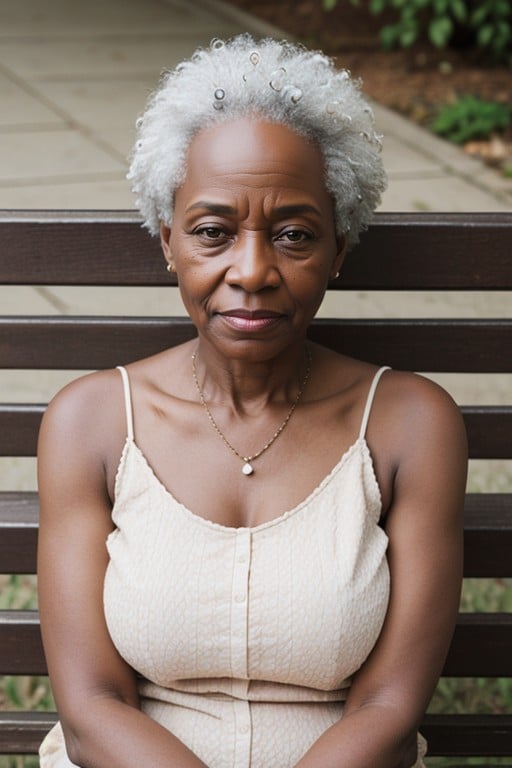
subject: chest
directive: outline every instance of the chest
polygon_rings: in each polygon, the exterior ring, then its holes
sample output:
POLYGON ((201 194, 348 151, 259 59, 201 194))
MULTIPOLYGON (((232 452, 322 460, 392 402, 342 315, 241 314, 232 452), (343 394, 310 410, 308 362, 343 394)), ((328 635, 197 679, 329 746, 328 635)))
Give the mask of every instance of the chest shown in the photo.
MULTIPOLYGON (((229 429, 230 445, 214 428, 200 408, 185 414, 179 409, 173 414, 151 424, 139 422, 137 441, 157 478, 173 495, 176 499, 199 516, 218 524, 230 527, 254 527, 271 521, 297 506, 320 485, 357 441, 357 423, 351 424, 343 419, 338 420, 320 408, 305 408, 296 413, 279 435, 274 439, 276 424, 280 424, 278 414, 265 425, 252 426, 250 421, 240 429, 229 429), (249 457, 253 472, 250 476, 243 473, 245 457, 249 457)), ((386 499, 387 473, 376 466, 378 483, 386 499)))
POLYGON ((110 561, 105 584, 105 609, 110 632, 119 651, 141 674, 165 686, 180 678, 229 677, 264 680, 331 690, 360 665, 377 639, 385 614, 389 589, 386 556, 387 538, 377 524, 379 508, 375 487, 357 446, 307 500, 275 521, 252 528, 226 528, 200 518, 176 501, 152 474, 139 450, 131 448, 121 473, 114 518, 117 528, 108 541, 110 561))

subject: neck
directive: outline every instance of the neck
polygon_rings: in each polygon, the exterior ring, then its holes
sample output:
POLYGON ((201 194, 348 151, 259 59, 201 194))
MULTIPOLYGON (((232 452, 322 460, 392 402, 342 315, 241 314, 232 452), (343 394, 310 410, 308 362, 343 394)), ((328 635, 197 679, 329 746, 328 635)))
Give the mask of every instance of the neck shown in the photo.
POLYGON ((304 341, 274 358, 266 360, 252 360, 242 357, 234 359, 225 357, 209 344, 200 339, 195 349, 195 366, 198 384, 206 403, 230 405, 236 412, 242 414, 254 414, 271 403, 293 403, 303 383, 310 365, 311 354, 304 341))

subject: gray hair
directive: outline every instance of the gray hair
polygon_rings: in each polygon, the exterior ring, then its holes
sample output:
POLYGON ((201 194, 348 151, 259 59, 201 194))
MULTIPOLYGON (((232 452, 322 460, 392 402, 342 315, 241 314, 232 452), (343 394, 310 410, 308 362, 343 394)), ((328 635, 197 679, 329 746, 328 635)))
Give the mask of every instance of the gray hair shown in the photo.
POLYGON ((375 131, 372 111, 360 92, 359 86, 346 70, 337 70, 332 61, 320 52, 310 51, 299 45, 266 39, 256 43, 250 35, 240 35, 227 42, 215 39, 208 49, 199 49, 173 71, 164 74, 143 115, 137 122, 138 138, 135 145, 128 175, 145 225, 154 234, 158 233, 160 220, 170 226, 172 222, 174 191, 184 182, 186 170, 186 154, 191 141, 198 131, 215 124, 249 115, 283 125, 319 145, 324 158, 326 186, 335 203, 335 222, 337 235, 346 234, 350 246, 358 241, 360 231, 366 228, 386 186, 386 177, 380 156, 381 142, 375 131))

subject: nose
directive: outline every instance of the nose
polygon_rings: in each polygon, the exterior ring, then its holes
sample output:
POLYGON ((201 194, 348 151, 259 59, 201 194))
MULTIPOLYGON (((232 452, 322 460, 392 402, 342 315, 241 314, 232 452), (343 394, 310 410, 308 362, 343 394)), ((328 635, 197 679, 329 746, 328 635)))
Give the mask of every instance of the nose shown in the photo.
POLYGON ((257 292, 266 288, 277 288, 281 282, 281 276, 276 255, 272 243, 263 232, 252 232, 240 237, 230 250, 231 263, 226 274, 226 280, 232 286, 237 286, 249 293, 257 292))

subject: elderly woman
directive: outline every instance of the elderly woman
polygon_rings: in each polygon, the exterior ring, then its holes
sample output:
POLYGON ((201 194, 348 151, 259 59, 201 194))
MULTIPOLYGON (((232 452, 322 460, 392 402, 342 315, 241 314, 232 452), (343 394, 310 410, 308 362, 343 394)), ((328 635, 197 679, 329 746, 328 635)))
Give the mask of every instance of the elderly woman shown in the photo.
POLYGON ((164 78, 140 122, 130 175, 146 225, 160 237, 168 269, 176 273, 185 306, 197 329, 197 339, 123 368, 91 374, 66 387, 48 407, 40 437, 40 609, 47 660, 61 720, 41 747, 41 768, 75 765, 91 768, 407 768, 423 766, 424 742, 416 733, 447 652, 457 610, 461 573, 461 510, 465 479, 465 435, 458 411, 449 396, 428 380, 339 355, 307 341, 307 330, 331 278, 338 274, 346 251, 367 224, 385 183, 371 111, 349 76, 323 56, 292 45, 241 37, 227 44, 217 41, 164 78))

